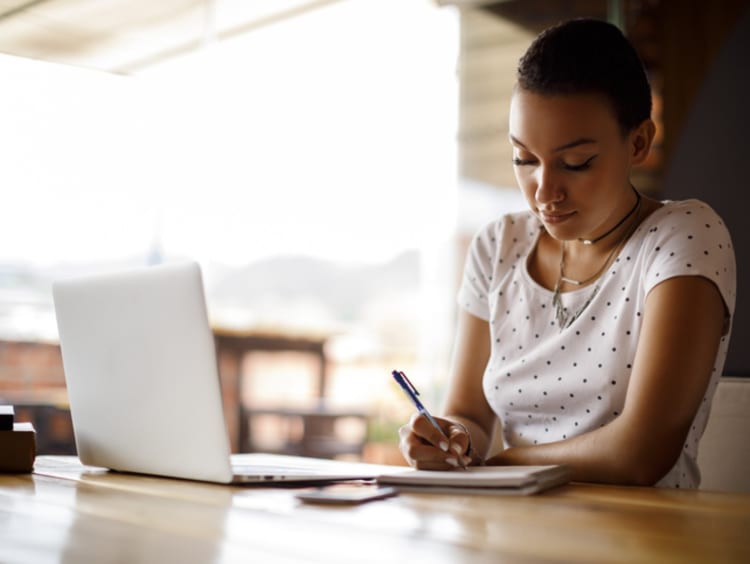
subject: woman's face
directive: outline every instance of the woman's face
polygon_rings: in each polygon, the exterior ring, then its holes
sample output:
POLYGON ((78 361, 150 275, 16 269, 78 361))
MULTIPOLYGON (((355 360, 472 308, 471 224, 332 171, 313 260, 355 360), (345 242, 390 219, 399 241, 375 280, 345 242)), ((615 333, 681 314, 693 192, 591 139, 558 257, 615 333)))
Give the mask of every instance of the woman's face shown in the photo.
POLYGON ((629 179, 630 168, 633 163, 633 135, 623 136, 613 111, 603 96, 591 94, 543 96, 526 91, 519 87, 512 97, 510 111, 510 140, 513 147, 513 159, 516 178, 529 206, 543 223, 548 233, 557 239, 568 240, 579 238, 592 239, 617 223, 631 208, 634 201, 629 179))

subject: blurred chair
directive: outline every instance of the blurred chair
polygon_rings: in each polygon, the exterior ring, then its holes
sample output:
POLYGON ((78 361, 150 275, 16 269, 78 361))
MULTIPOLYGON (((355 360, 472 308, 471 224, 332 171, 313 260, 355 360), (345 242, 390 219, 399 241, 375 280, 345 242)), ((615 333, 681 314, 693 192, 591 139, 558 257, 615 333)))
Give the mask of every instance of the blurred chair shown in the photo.
POLYGON ((699 447, 698 462, 702 474, 701 489, 737 492, 750 492, 750 378, 736 378, 722 377, 713 400, 711 413, 699 447))

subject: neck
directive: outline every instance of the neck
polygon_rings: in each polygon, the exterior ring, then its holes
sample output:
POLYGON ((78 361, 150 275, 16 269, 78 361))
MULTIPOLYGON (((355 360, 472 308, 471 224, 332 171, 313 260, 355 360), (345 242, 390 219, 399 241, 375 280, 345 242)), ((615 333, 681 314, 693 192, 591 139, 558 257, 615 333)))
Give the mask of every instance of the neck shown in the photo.
POLYGON ((625 216, 624 216, 612 227, 602 234, 592 239, 587 239, 579 238, 579 241, 586 245, 593 245, 604 239, 616 231, 620 227, 634 214, 641 204, 641 195, 631 184, 631 187, 636 197, 636 201, 625 216))
POLYGON ((612 243, 611 250, 607 253, 606 258, 598 270, 588 277, 584 279, 575 279, 565 275, 565 266, 566 246, 565 241, 561 241, 561 254, 559 268, 559 277, 554 291, 558 293, 562 284, 569 284, 577 286, 581 286, 587 284, 598 277, 607 267, 617 252, 634 231, 639 222, 641 202, 639 195, 636 204, 620 222, 612 229, 598 239, 602 239, 612 232, 626 220, 635 214, 625 230, 617 240, 612 243))

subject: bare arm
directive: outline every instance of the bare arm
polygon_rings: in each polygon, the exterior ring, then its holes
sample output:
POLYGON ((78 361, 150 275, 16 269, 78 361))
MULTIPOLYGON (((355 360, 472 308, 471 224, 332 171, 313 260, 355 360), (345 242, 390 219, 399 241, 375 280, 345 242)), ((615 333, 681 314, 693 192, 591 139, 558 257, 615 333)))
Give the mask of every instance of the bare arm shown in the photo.
POLYGON ((489 460, 489 464, 536 464, 563 463, 571 466, 574 480, 652 485, 670 470, 679 455, 693 419, 707 387, 720 340, 725 312, 724 303, 718 290, 713 283, 702 277, 680 277, 667 280, 654 288, 647 297, 643 324, 623 412, 616 420, 601 428, 570 439, 542 445, 510 448, 489 460))
POLYGON ((491 348, 489 326, 487 322, 465 312, 460 312, 451 371, 451 379, 443 411, 445 418, 463 425, 469 433, 472 447, 475 457, 473 462, 484 461, 492 441, 492 434, 497 417, 486 400, 482 383, 489 358, 491 348))
POLYGON ((400 432, 402 453, 410 464, 422 469, 443 469, 477 462, 485 457, 491 441, 496 417, 485 398, 482 386, 482 379, 490 354, 490 340, 488 323, 466 312, 460 312, 452 362, 450 384, 444 409, 445 416, 438 419, 451 440, 446 449, 440 448, 441 436, 422 416, 415 416, 400 432), (470 441, 475 455, 471 461, 467 458, 462 460, 470 441), (470 440, 461 427, 451 423, 459 423, 470 432, 470 440))

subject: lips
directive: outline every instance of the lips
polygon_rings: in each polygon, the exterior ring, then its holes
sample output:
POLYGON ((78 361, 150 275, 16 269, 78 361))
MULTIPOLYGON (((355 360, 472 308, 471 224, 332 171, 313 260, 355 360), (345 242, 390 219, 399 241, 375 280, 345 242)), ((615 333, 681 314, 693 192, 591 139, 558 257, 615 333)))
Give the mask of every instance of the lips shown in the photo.
POLYGON ((559 212, 551 213, 540 211, 540 216, 542 220, 545 224, 559 224, 567 220, 572 217, 576 213, 574 211, 562 213, 559 212))

